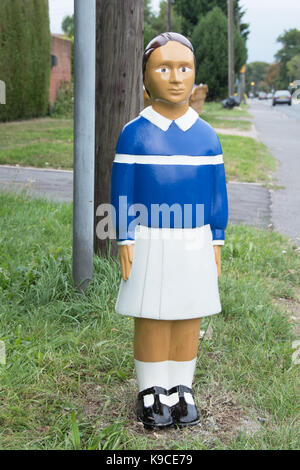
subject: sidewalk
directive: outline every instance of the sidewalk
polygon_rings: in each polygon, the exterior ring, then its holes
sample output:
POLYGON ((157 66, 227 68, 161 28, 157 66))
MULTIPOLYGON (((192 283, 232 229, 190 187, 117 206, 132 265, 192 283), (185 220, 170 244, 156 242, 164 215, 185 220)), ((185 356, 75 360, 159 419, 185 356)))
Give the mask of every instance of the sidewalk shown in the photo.
MULTIPOLYGON (((25 189, 32 197, 45 197, 52 201, 67 202, 71 202, 73 198, 73 171, 51 170, 4 166, 0 166, 0 189, 18 191, 25 189)), ((247 224, 256 226, 262 228, 266 228, 270 223, 270 200, 269 191, 261 185, 249 183, 240 183, 231 182, 227 183, 229 202, 229 222, 235 224, 247 224)))
POLYGON ((274 108, 262 102, 254 101, 250 103, 250 111, 254 118, 259 138, 269 148, 271 153, 279 162, 278 168, 275 174, 276 184, 283 189, 271 191, 271 219, 275 230, 288 236, 296 245, 300 246, 300 187, 299 183, 300 165, 300 106, 295 105, 291 107, 283 105, 279 107, 274 108))
POLYGON ((20 191, 24 189, 27 193, 34 197, 44 197, 50 199, 48 200, 63 202, 71 202, 73 198, 73 171, 57 170, 49 170, 32 168, 28 168, 8 166, 0 166, 0 189, 15 191, 20 191))

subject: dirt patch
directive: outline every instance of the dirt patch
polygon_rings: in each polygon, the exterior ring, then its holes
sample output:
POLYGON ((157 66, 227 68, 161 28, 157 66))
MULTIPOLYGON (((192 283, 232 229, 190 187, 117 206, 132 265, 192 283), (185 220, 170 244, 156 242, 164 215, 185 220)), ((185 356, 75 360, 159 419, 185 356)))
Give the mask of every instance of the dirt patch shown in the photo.
POLYGON ((91 418, 95 419, 99 414, 105 405, 105 397, 101 397, 100 390, 101 392, 101 387, 97 385, 85 383, 81 385, 81 392, 79 400, 79 404, 82 410, 82 414, 86 417, 90 419, 91 418))
POLYGON ((216 439, 220 439, 224 443, 238 434, 239 431, 252 435, 260 431, 261 425, 258 417, 248 416, 230 394, 223 391, 214 384, 214 390, 205 394, 195 387, 195 397, 201 418, 201 424, 180 430, 172 428, 160 431, 151 431, 145 430, 143 425, 136 420, 136 400, 137 392, 135 379, 131 379, 121 384, 113 386, 102 387, 91 384, 82 384, 79 407, 81 416, 95 422, 100 431, 116 423, 121 421, 131 437, 141 437, 151 442, 151 448, 155 450, 178 448, 180 442, 188 440, 192 448, 196 448, 196 442, 193 446, 193 441, 203 442, 207 447, 212 448, 216 439))
POLYGON ((218 128, 214 127, 215 131, 219 134, 227 135, 231 135, 243 137, 249 137, 258 140, 258 135, 255 127, 252 123, 251 130, 248 130, 250 131, 236 129, 234 128, 218 128))
POLYGON ((222 116, 218 118, 227 121, 236 121, 238 119, 240 121, 244 121, 248 122, 253 120, 254 119, 249 116, 249 117, 232 116, 226 116, 222 115, 222 116))

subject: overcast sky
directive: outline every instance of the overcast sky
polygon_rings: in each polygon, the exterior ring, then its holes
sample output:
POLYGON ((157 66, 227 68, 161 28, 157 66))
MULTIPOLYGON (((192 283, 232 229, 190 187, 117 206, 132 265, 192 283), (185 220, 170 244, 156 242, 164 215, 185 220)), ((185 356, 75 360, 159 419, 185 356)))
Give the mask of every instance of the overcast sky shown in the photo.
POLYGON ((276 42, 277 37, 283 33, 285 29, 295 28, 300 29, 300 0, 241 0, 241 4, 247 11, 245 18, 246 22, 250 23, 250 34, 248 42, 248 49, 249 53, 248 62, 257 61, 257 60, 269 62, 274 61, 274 55, 281 47, 280 43, 276 42))
POLYGON ((49 0, 49 5, 50 25, 51 33, 56 34, 60 34, 63 32, 61 28, 61 24, 65 16, 72 15, 74 11, 74 0, 49 0))
MULTIPOLYGON (((258 61, 274 62, 274 55, 280 47, 280 44, 276 42, 277 37, 286 29, 295 28, 300 29, 300 0, 240 0, 241 4, 248 11, 244 20, 250 24, 250 34, 248 42, 248 49, 249 53, 248 62, 258 61)), ((51 33, 62 33, 61 24, 64 17, 73 13, 74 5, 74 0, 49 0, 51 33)), ((153 10, 158 11, 160 0, 152 0, 153 10)))

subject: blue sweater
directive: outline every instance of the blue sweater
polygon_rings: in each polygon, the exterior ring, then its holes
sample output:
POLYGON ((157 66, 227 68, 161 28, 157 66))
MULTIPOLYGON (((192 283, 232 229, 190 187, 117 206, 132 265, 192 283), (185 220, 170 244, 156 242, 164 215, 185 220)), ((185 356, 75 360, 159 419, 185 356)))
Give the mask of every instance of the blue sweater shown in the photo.
POLYGON ((116 230, 118 242, 129 243, 133 241, 136 216, 128 209, 133 205, 143 204, 147 208, 148 218, 138 221, 143 226, 163 228, 167 225, 163 217, 155 218, 150 207, 166 204, 170 206, 176 204, 180 206, 183 214, 187 204, 192 208, 191 216, 182 218, 178 226, 178 218, 171 215, 168 225, 172 229, 177 227, 190 228, 208 224, 211 226, 214 244, 223 244, 225 239, 225 230, 228 218, 228 207, 224 165, 221 146, 216 132, 190 108, 184 117, 172 122, 158 114, 150 107, 143 111, 140 116, 125 126, 118 140, 115 159, 113 165, 111 183, 111 202, 116 211, 116 230), (204 210, 202 218, 197 217, 197 206, 201 205, 204 210))

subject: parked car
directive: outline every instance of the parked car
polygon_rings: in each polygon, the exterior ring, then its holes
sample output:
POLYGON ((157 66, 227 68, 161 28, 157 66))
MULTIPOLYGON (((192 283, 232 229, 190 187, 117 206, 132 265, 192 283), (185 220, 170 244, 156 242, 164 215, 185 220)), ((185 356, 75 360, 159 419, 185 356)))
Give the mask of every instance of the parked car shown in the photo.
POLYGON ((260 99, 258 100, 263 100, 267 99, 267 93, 263 92, 259 92, 258 98, 260 99))
POLYGON ((249 98, 252 99, 254 98, 254 93, 252 92, 249 93, 249 98))
POLYGON ((268 93, 267 95, 267 99, 273 99, 273 93, 268 93))
POLYGON ((287 104, 291 106, 292 104, 292 97, 291 93, 287 90, 280 90, 276 91, 273 97, 273 106, 275 106, 277 104, 287 104))

